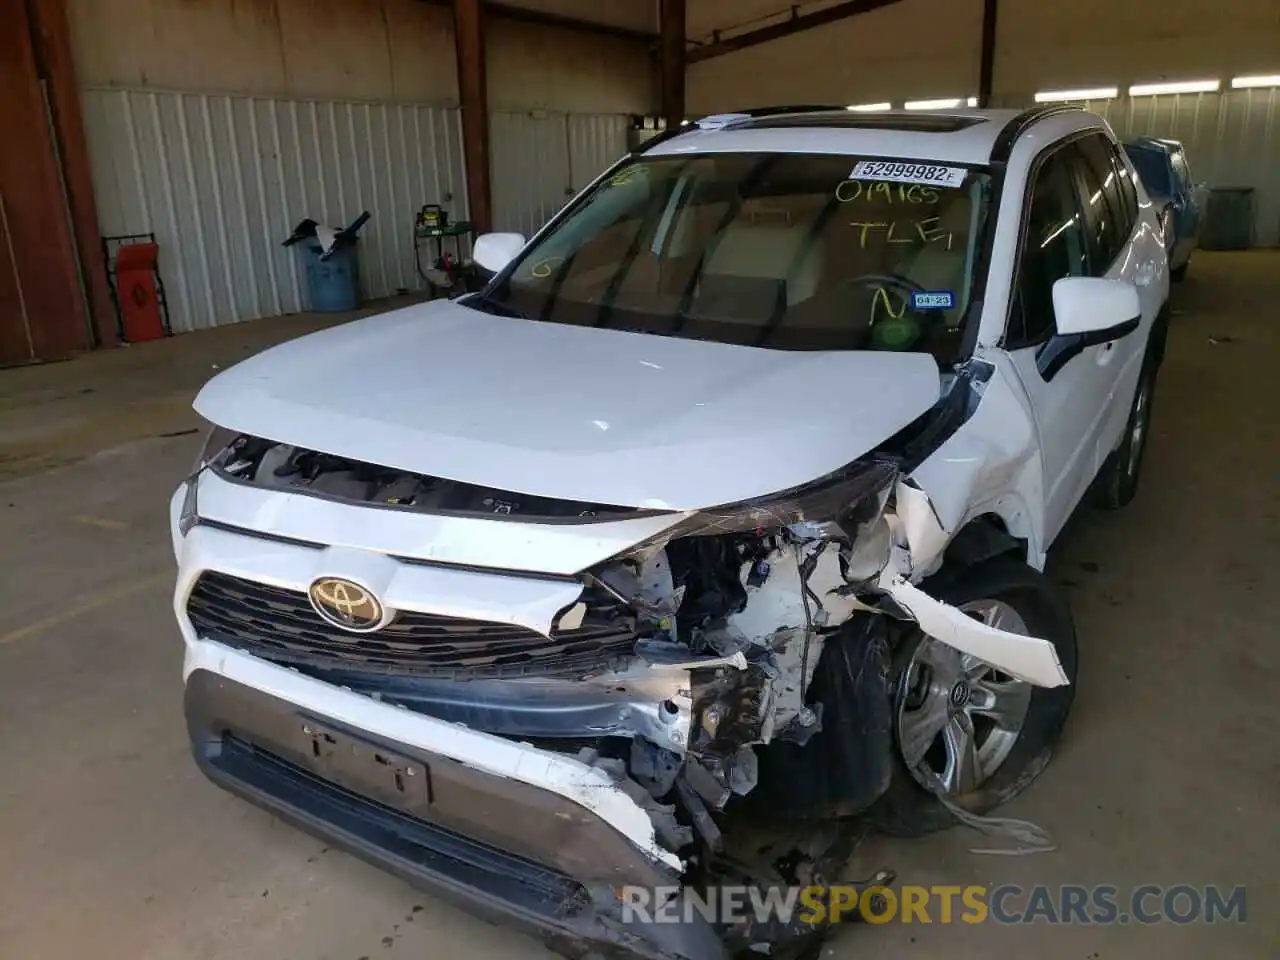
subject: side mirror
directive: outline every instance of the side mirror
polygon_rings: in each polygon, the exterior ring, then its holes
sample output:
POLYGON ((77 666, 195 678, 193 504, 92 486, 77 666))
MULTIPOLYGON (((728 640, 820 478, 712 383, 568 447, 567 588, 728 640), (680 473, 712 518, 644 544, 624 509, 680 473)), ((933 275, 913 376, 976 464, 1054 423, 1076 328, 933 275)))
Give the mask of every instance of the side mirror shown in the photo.
POLYGON ((473 260, 478 266, 495 275, 508 265, 523 249, 526 244, 526 238, 520 233, 489 233, 478 236, 473 249, 473 260))
POLYGON ((1058 335, 1066 336, 1088 334, 1091 342, 1099 343, 1122 337, 1137 327, 1141 319, 1141 304, 1136 286, 1129 281, 1103 278, 1067 277, 1055 282, 1052 293, 1058 335))

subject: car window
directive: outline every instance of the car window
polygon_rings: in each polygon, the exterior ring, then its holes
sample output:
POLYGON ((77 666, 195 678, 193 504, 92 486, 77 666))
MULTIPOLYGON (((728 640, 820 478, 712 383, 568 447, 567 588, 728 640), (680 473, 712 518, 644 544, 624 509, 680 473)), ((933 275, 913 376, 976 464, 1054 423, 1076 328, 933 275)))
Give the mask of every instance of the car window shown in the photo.
POLYGON ((1127 232, 1131 234, 1139 216, 1139 207, 1133 169, 1124 151, 1116 145, 1112 144, 1110 150, 1113 163, 1119 177, 1120 190, 1124 208, 1125 217, 1128 225, 1127 232))
POLYGON ((1126 149, 1128 155, 1149 195, 1167 197, 1171 194, 1169 178, 1169 166, 1164 152, 1130 144, 1126 149))
POLYGON ((1091 135, 1080 139, 1074 146, 1081 196, 1090 261, 1090 274, 1101 277, 1106 274, 1128 240, 1132 225, 1126 222, 1118 175, 1112 162, 1107 140, 1099 135, 1091 135))
POLYGON ((1057 280, 1071 276, 1084 276, 1088 274, 1087 245, 1073 172, 1069 161, 1073 154, 1067 150, 1060 150, 1045 159, 1035 174, 1018 271, 1014 301, 1005 347, 1013 349, 1041 343, 1054 332, 1052 287, 1057 280))
POLYGON ((883 162, 855 156, 760 153, 644 157, 624 167, 583 198, 480 297, 479 304, 536 320, 790 350, 890 350, 930 352, 946 363, 961 350, 963 328, 984 231, 992 178, 983 170, 913 162, 883 162))

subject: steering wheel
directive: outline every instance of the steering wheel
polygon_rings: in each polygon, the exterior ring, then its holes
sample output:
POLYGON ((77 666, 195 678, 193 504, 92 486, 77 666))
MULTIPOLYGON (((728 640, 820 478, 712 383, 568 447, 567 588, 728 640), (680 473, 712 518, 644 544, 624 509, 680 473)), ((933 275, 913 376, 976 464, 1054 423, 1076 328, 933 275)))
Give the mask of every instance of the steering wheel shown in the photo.
MULTIPOLYGON (((873 295, 870 324, 872 348, 903 351, 913 348, 924 336, 926 332, 922 318, 923 312, 910 310, 911 294, 928 292, 920 284, 900 274, 886 273, 870 273, 848 279, 845 284, 878 288, 873 295), (890 289, 897 291, 903 302, 900 311, 896 313, 888 295, 890 289), (882 303, 879 295, 882 291, 885 298, 882 303)), ((935 322, 943 316, 937 311, 937 316, 928 318, 935 322)))

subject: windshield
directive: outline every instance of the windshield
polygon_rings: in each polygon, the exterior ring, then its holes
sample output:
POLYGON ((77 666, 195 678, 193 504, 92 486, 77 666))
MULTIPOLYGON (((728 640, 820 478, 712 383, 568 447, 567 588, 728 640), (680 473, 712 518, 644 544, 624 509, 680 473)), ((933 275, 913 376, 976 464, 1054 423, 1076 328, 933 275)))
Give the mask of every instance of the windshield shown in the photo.
POLYGON ((602 182, 489 289, 478 304, 537 320, 792 350, 872 349, 931 352, 945 361, 957 353, 988 205, 989 177, 983 171, 918 162, 883 161, 846 156, 738 153, 636 160, 602 182))

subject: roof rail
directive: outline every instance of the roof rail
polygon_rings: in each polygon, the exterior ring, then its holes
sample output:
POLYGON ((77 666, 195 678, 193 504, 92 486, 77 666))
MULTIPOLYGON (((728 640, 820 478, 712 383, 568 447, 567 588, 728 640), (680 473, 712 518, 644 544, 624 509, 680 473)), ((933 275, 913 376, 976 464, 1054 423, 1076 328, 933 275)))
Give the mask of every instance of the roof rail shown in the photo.
MULTIPOLYGON (((713 116, 740 116, 746 119, 756 119, 782 115, 812 113, 820 113, 845 110, 845 106, 825 105, 782 105, 750 108, 724 111, 705 115, 702 119, 713 116)), ((666 129, 631 151, 633 156, 642 154, 661 144, 666 142, 683 133, 698 129, 698 120, 692 120, 683 125, 666 129)))
POLYGON ((655 147, 672 139, 688 131, 691 127, 677 126, 665 130, 648 139, 631 150, 629 155, 634 157, 642 155, 655 147))
POLYGON ((754 119, 779 115, 820 112, 843 111, 847 108, 842 105, 776 105, 774 106, 759 107, 728 111, 722 111, 726 114, 741 114, 746 115, 754 119))
POLYGON ((1009 121, 1000 132, 993 144, 991 158, 992 163, 1007 162, 1017 140, 1031 125, 1044 119, 1061 114, 1082 111, 1082 107, 1073 104, 1059 103, 1035 107, 1022 112, 1009 121))

